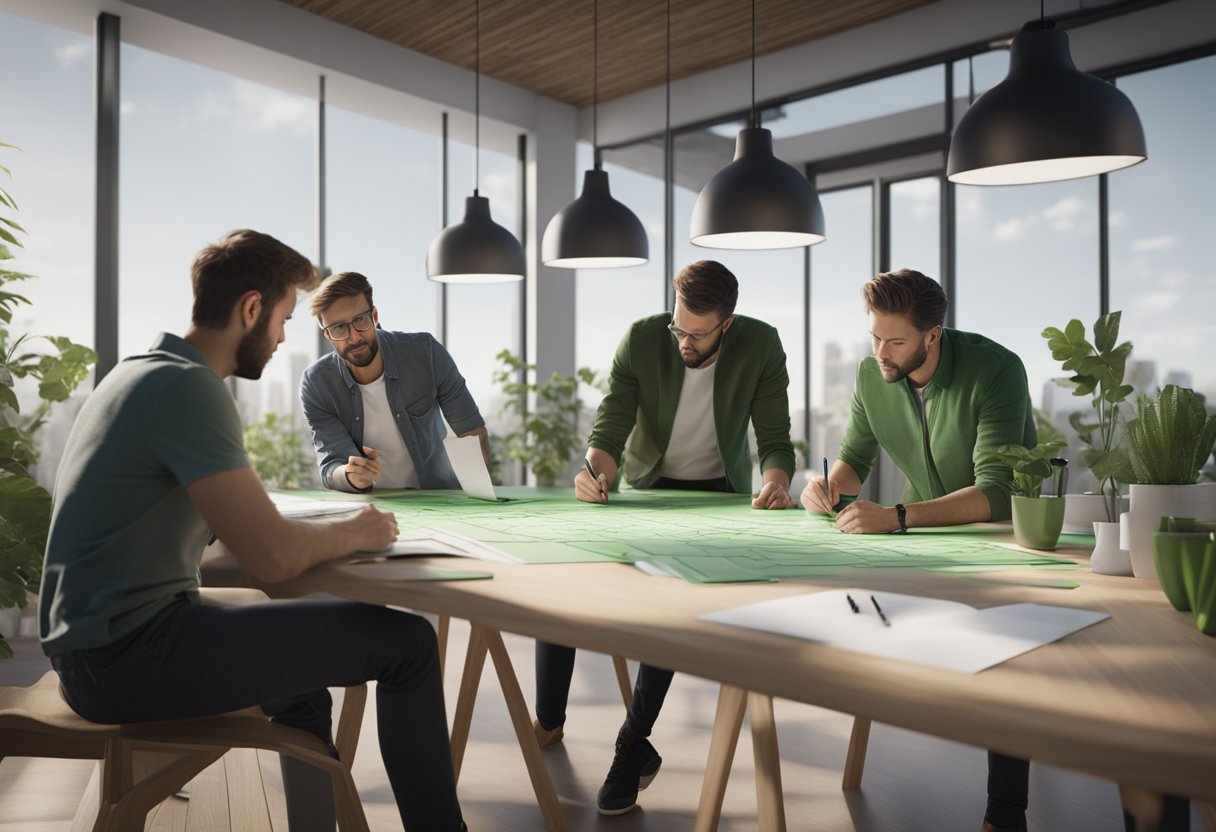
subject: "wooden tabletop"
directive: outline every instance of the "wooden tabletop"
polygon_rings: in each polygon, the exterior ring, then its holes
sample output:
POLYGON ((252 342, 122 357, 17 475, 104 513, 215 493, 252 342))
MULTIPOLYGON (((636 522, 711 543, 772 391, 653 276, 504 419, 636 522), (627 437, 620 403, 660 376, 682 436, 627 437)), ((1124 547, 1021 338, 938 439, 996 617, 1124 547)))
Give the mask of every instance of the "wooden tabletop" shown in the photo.
POLYGON ((1198 632, 1189 614, 1174 611, 1155 582, 1091 574, 1079 547, 1062 547, 1059 553, 1081 559, 1083 569, 1073 572, 1024 570, 965 575, 903 570, 852 570, 833 580, 699 586, 674 578, 650 577, 624 564, 511 565, 449 558, 411 559, 325 566, 267 590, 281 597, 322 592, 371 603, 396 605, 473 621, 495 629, 630 658, 778 697, 813 704, 936 736, 1081 771, 1124 784, 1216 802, 1216 640, 1198 632), (856 653, 804 641, 697 620, 700 613, 842 585, 952 599, 980 608, 1008 603, 1033 602, 1104 611, 1112 618, 972 676, 856 653), (411 574, 434 567, 494 573, 493 580, 411 581, 411 574), (1057 578, 1076 579, 1081 587, 1069 590, 1016 584, 1057 578))

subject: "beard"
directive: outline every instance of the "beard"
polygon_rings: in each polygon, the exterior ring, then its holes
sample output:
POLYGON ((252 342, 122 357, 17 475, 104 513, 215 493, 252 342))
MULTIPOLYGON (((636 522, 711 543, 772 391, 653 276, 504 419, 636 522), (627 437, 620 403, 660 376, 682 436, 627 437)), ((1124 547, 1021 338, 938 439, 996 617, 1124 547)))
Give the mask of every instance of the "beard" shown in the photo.
POLYGON ((687 355, 682 347, 680 350, 680 356, 682 361, 687 368, 694 369, 700 368, 709 358, 715 355, 720 348, 725 332, 722 330, 712 344, 703 349, 698 349, 694 346, 690 345, 687 349, 692 350, 692 355, 687 355))
POLYGON ((886 383, 894 383, 902 380, 922 366, 927 359, 927 346, 922 341, 917 351, 908 361, 901 365, 890 364, 883 362, 879 365, 886 383))
POLYGON ((241 379, 256 380, 260 378, 265 367, 274 353, 277 344, 271 343, 267 336, 272 308, 267 305, 253 328, 243 336, 238 345, 236 357, 237 365, 234 374, 241 379))
POLYGON ((343 359, 353 366, 361 368, 368 366, 374 361, 378 353, 378 344, 377 340, 369 340, 352 346, 348 345, 345 349, 339 350, 343 359), (360 347, 367 347, 366 351, 359 355, 351 355, 352 351, 360 347))

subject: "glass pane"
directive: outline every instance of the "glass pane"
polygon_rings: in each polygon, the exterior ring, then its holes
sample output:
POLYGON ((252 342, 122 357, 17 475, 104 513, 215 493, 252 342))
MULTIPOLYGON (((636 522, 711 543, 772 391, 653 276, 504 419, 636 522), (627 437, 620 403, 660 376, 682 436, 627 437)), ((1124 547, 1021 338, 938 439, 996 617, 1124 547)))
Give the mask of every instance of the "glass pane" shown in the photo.
POLYGON ((439 285, 426 279, 425 257, 430 242, 440 229, 440 137, 328 106, 326 110, 327 176, 327 264, 333 272, 354 271, 364 274, 372 284, 382 327, 399 331, 436 331, 439 285))
MULTIPOLYGON (((721 262, 735 274, 739 282, 739 297, 736 312, 765 321, 778 329, 786 355, 790 382, 788 391, 791 413, 792 437, 796 439, 806 435, 805 409, 806 371, 803 346, 805 335, 804 296, 805 250, 801 248, 769 251, 744 251, 696 247, 689 242, 689 230, 693 206, 701 188, 710 177, 733 158, 734 142, 705 130, 677 136, 675 141, 674 248, 676 271, 691 262, 707 259, 721 262)), ((827 222, 829 240, 833 230, 833 220, 829 215, 827 222)))
POLYGON ((953 64, 954 121, 956 125, 971 103, 978 97, 1004 79, 1008 71, 1010 53, 1008 49, 998 49, 958 61, 953 64))
POLYGON ((1211 89, 1216 83, 1216 55, 1121 78, 1117 86, 1130 97, 1139 114, 1146 133, 1149 157, 1145 163, 1109 175, 1111 308, 1123 310, 1121 338, 1133 341, 1134 368, 1129 365, 1130 382, 1142 393, 1171 382, 1193 388, 1205 395, 1210 413, 1216 403, 1216 369, 1210 357, 1216 334, 1216 273, 1211 264, 1211 195, 1216 188, 1216 167, 1211 158, 1212 135, 1216 135, 1216 111, 1210 106, 1195 106, 1178 91, 1211 89))
MULTIPOLYGON (((119 332, 120 357, 145 351, 160 331, 182 334, 189 326, 192 301, 189 268, 197 250, 236 228, 251 228, 271 235, 315 260, 317 107, 314 101, 124 43, 121 58, 123 68, 119 332)), ((258 382, 238 381, 237 398, 243 418, 248 424, 268 412, 291 413, 303 425, 297 390, 302 369, 317 356, 316 326, 302 297, 287 328, 287 341, 281 345, 258 382)))
MULTIPOLYGON (((34 275, 38 278, 4 287, 26 297, 32 304, 17 307, 8 329, 12 338, 25 334, 65 336, 77 343, 94 346, 93 202, 94 198, 93 46, 91 37, 0 12, 0 73, 11 82, 0 85, 0 111, 4 116, 0 140, 21 149, 0 149, 0 163, 12 171, 11 177, 0 172, 0 186, 13 197, 20 210, 2 212, 29 232, 16 235, 24 247, 9 246, 14 259, 3 264, 9 269, 34 275)), ((60 454, 74 418, 93 383, 87 379, 69 401, 55 406, 39 438, 43 457, 33 474, 48 488, 53 482, 60 454)), ((23 412, 28 413, 40 402, 33 381, 18 383, 16 389, 23 412)), ((44 342, 26 342, 31 351, 48 351, 44 342)))
MULTIPOLYGON (((648 234, 650 250, 649 263, 640 266, 617 269, 586 269, 577 272, 577 365, 589 367, 605 377, 610 372, 616 348, 631 323, 640 318, 663 311, 665 303, 663 143, 661 139, 616 150, 604 151, 603 170, 608 173, 613 196, 631 209, 640 219, 648 234)), ((581 394, 589 407, 596 407, 602 396, 597 390, 582 388, 581 394)), ((587 167, 593 164, 589 147, 581 145, 580 161, 587 167)))
MULTIPOLYGON (((447 331, 446 346, 453 357, 492 434, 501 435, 505 432, 500 410, 504 400, 492 381, 492 373, 499 365, 495 357, 504 348, 518 355, 521 351, 520 305, 523 282, 448 286, 447 331)), ((492 219, 519 237, 520 166, 516 157, 484 149, 480 151, 480 195, 489 198, 492 219)), ((474 147, 449 140, 449 164, 448 184, 450 223, 463 218, 466 197, 471 196, 474 177, 474 147)), ((505 466, 505 474, 513 466, 505 466)))
POLYGON ((925 177, 893 183, 889 187, 890 212, 890 268, 894 270, 907 267, 935 276, 941 275, 940 241, 941 237, 940 211, 941 181, 938 177, 925 177))
MULTIPOLYGON (((1031 398, 1036 408, 1044 409, 1058 428, 1067 429, 1067 414, 1088 405, 1051 381, 1063 374, 1040 334, 1045 326, 1063 327, 1071 318, 1080 318, 1090 332, 1099 310, 1099 275, 1097 213, 1098 179, 1087 179, 1019 187, 991 188, 957 185, 957 284, 953 304, 959 329, 983 334, 1018 354, 1026 367, 1031 398)), ((1094 485, 1087 472, 1078 465, 1070 478, 1070 488, 1081 491, 1094 485)), ((1075 458, 1081 448, 1073 446, 1070 458, 1075 458)))

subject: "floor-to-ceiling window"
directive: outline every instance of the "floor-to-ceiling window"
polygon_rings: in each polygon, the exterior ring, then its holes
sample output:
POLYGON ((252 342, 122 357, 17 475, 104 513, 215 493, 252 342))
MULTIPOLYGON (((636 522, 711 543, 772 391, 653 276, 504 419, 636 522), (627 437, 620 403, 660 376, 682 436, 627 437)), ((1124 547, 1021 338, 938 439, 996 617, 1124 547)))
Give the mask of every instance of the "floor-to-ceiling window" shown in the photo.
POLYGON ((1109 175, 1110 309, 1123 311, 1120 337, 1134 342, 1129 373, 1138 392, 1149 392, 1168 383, 1192 387, 1207 397, 1209 412, 1216 410, 1216 366, 1210 358, 1216 337, 1216 271, 1211 254, 1212 194, 1216 189, 1216 164, 1210 154, 1216 130, 1216 108, 1201 101, 1216 84, 1216 55, 1120 77, 1116 84, 1135 104, 1146 134, 1148 161, 1109 175))
MULTIPOLYGON (((125 43, 122 48, 120 223, 119 357, 145 351, 159 331, 183 333, 190 323, 191 300, 190 265, 197 250, 237 228, 250 228, 271 235, 315 261, 316 255, 316 159, 318 112, 316 101, 125 43)), ((237 399, 244 421, 253 423, 269 412, 288 414, 298 411, 298 375, 317 354, 316 328, 302 298, 287 328, 287 336, 257 382, 238 381, 237 399)))
MULTIPOLYGON (((89 36, 40 23, 0 11, 0 73, 6 80, 0 87, 0 141, 17 147, 0 149, 0 162, 11 174, 0 173, 0 186, 13 198, 19 210, 4 209, 3 214, 26 229, 26 234, 9 229, 22 245, 7 244, 13 259, 3 263, 6 270, 34 275, 35 279, 5 283, 4 290, 24 296, 31 304, 17 306, 7 328, 14 340, 24 334, 64 336, 81 345, 94 345, 93 210, 94 160, 92 100, 93 42, 89 36)), ((42 457, 35 474, 44 485, 51 486, 62 448, 75 415, 93 385, 86 380, 69 401, 56 405, 38 439, 42 457)), ((39 400, 34 382, 17 382, 16 392, 24 415, 32 412, 39 400)), ((24 348, 36 352, 53 352, 48 343, 37 339, 25 342, 24 348)))

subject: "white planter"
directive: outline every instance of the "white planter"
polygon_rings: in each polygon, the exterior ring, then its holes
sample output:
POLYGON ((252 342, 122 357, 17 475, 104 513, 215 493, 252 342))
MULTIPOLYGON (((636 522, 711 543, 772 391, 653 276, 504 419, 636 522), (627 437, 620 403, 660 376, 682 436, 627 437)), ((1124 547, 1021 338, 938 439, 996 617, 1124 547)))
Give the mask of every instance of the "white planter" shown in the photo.
POLYGON ((1131 508, 1121 519, 1120 547, 1130 552, 1133 571, 1136 577, 1156 581, 1157 577, 1151 555, 1151 536, 1163 516, 1189 517, 1199 519, 1216 519, 1216 483, 1201 483, 1189 485, 1154 485, 1134 484, 1130 486, 1131 508))
MULTIPOLYGON (((1099 522, 1108 522, 1106 511, 1106 498, 1100 494, 1071 494, 1066 495, 1066 500, 1063 532, 1090 533, 1093 529, 1093 524, 1099 522)), ((1119 500, 1116 518, 1113 522, 1117 524, 1119 514, 1129 509, 1130 501, 1127 496, 1121 496, 1119 500)))
POLYGON ((1133 574, 1130 553, 1119 546, 1120 524, 1102 521, 1092 523, 1096 544, 1091 557, 1091 570, 1098 574, 1129 576, 1133 574))
POLYGON ((6 640, 10 640, 20 635, 21 609, 15 606, 0 608, 0 633, 6 640))

